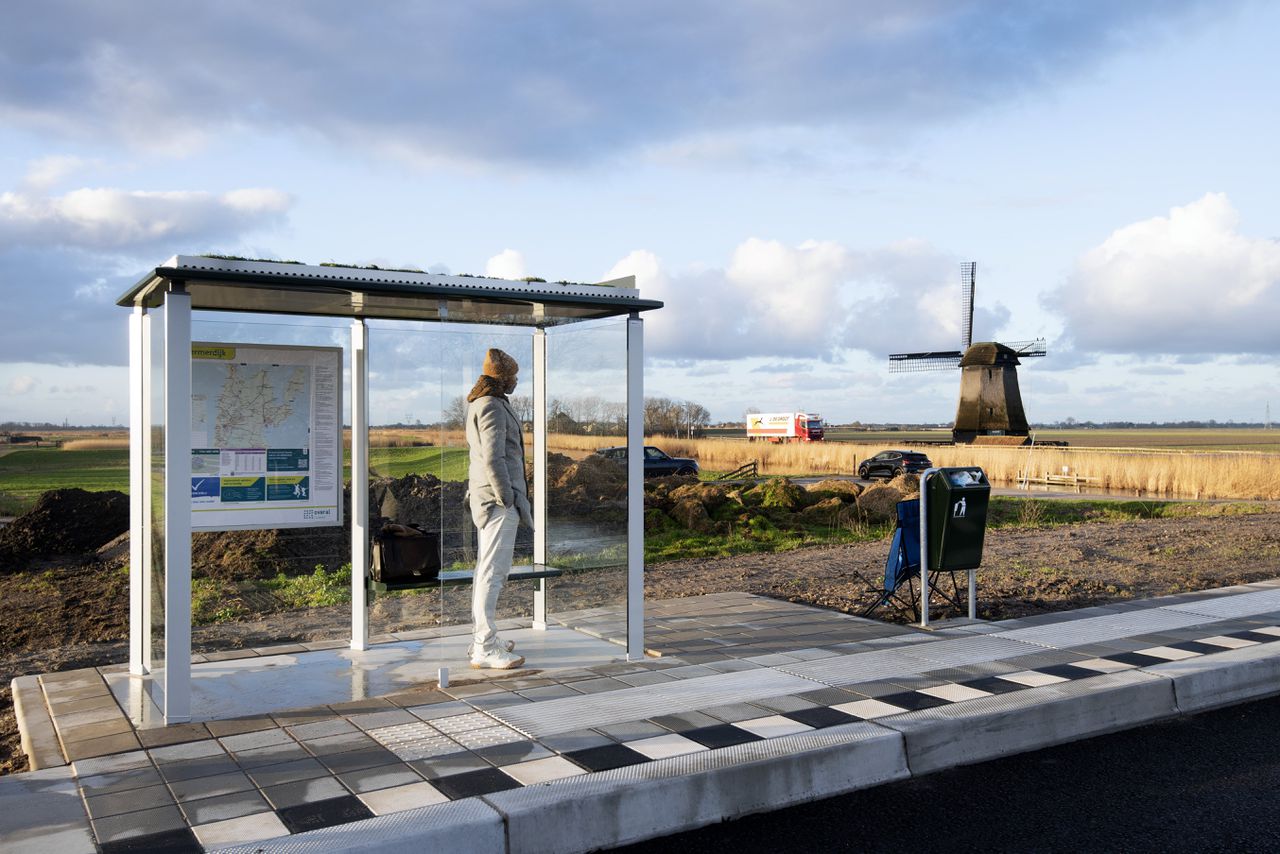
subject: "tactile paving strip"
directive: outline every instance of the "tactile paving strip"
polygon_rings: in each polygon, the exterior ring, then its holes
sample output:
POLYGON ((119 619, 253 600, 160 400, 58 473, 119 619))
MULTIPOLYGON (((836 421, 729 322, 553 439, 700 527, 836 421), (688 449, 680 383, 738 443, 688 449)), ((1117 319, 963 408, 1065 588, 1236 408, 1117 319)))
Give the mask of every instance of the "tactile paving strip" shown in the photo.
POLYGON ((1167 606, 1159 610, 1221 618, 1231 618, 1263 613, 1280 609, 1280 590, 1268 590, 1235 596, 1191 602, 1184 604, 1167 606))
POLYGON ((1167 609, 1159 608, 1069 621, 1008 631, 991 637, 1056 648, 1068 647, 1101 642, 1139 634, 1148 634, 1205 623, 1210 621, 1198 614, 1177 613, 1167 609))
POLYGON ((530 737, 535 738, 581 729, 694 710, 704 707, 813 690, 822 686, 812 681, 777 670, 763 668, 662 684, 624 689, 593 695, 589 704, 580 696, 491 710, 492 716, 530 737))

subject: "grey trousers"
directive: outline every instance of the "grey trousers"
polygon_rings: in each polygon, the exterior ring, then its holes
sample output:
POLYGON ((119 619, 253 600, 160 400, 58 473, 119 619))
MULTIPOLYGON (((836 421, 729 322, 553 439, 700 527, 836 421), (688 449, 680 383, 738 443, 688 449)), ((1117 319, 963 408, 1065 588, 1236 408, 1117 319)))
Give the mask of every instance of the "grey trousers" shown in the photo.
POLYGON ((497 647, 496 606, 498 598, 512 566, 513 552, 519 521, 519 513, 514 506, 493 514, 487 524, 478 528, 477 562, 474 575, 472 605, 473 631, 473 656, 490 651, 497 647))

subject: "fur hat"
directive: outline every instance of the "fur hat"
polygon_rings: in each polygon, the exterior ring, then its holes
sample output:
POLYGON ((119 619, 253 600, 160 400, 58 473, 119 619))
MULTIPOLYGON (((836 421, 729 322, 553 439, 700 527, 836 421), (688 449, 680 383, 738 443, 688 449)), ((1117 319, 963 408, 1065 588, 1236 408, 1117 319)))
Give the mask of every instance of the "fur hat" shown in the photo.
POLYGON ((519 366, 515 359, 508 354, 497 348, 492 348, 487 351, 483 364, 481 374, 503 380, 514 378, 518 372, 519 366))

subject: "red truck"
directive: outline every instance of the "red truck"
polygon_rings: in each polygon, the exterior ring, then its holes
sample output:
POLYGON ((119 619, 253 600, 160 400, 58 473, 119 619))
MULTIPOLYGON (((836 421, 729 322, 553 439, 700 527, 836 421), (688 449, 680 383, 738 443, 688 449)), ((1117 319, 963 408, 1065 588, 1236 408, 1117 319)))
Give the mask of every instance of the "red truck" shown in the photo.
POLYGON ((747 417, 747 436, 750 441, 768 440, 777 443, 799 441, 821 441, 824 437, 824 426, 820 415, 801 412, 786 412, 784 413, 750 413, 747 417))

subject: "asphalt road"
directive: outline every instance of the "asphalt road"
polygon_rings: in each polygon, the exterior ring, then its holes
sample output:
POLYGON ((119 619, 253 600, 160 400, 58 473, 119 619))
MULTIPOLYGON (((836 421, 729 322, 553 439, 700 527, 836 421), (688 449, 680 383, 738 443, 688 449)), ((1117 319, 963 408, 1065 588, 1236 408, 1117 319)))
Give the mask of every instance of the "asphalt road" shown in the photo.
POLYGON ((1280 697, 932 775, 618 849, 633 854, 701 851, 709 854, 799 851, 821 854, 832 851, 887 852, 1280 852, 1280 697))

